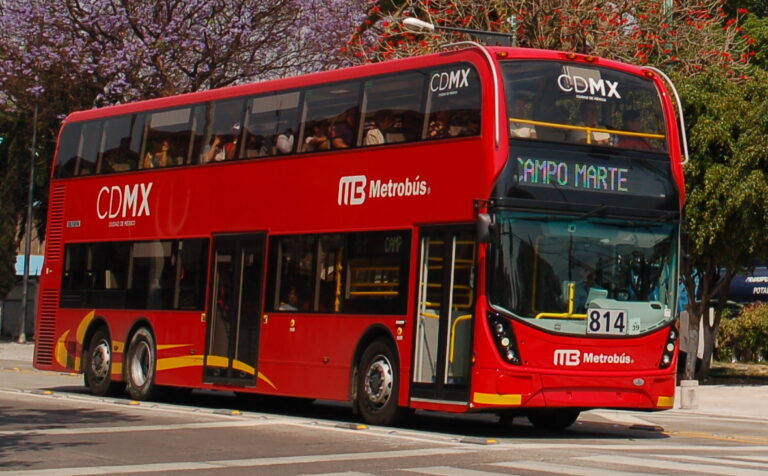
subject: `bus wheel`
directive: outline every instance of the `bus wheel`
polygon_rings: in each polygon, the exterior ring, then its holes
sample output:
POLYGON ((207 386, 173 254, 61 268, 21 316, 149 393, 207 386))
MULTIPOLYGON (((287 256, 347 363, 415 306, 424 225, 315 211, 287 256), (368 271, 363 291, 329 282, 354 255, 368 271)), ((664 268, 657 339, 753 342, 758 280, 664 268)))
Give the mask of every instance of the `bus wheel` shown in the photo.
POLYGON ((363 354, 358 368, 356 395, 358 408, 366 423, 381 425, 391 425, 397 422, 402 414, 402 410, 397 406, 397 399, 399 384, 399 377, 395 353, 385 340, 377 340, 370 344, 363 354))
POLYGON ((93 335, 90 340, 87 348, 84 353, 84 360, 83 364, 84 378, 85 385, 90 388, 92 394, 98 396, 109 396, 116 395, 120 390, 120 382, 113 382, 111 379, 112 359, 111 346, 111 341, 107 332, 103 329, 98 329, 93 335))
POLYGON ((149 400, 155 396, 156 390, 155 380, 156 358, 155 341, 153 336, 149 330, 142 327, 132 336, 126 357, 126 377, 127 389, 130 397, 136 400, 149 400))
POLYGON ((540 410, 529 413, 527 416, 532 425, 538 429, 550 431, 557 431, 562 430, 572 425, 579 417, 581 411, 574 409, 558 409, 556 410, 540 410))

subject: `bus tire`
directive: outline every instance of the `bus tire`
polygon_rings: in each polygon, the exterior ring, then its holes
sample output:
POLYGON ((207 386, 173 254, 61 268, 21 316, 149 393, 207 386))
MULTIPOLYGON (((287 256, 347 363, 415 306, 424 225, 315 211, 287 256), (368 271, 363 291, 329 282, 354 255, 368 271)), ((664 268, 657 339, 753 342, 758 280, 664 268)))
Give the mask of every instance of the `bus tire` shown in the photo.
POLYGON ((155 383, 156 361, 156 349, 154 336, 147 328, 143 327, 138 329, 131 339, 126 356, 125 368, 126 384, 127 391, 132 399, 137 400, 149 400, 155 397, 157 392, 157 387, 155 383))
POLYGON ((391 425, 397 423, 404 412, 397 404, 400 376, 396 356, 390 344, 381 338, 372 342, 366 349, 361 357, 357 371, 356 396, 358 409, 366 423, 380 425, 391 425))
POLYGON ((116 396, 120 391, 121 382, 116 382, 111 380, 112 364, 112 353, 111 340, 107 331, 102 328, 98 328, 94 333, 90 339, 84 353, 83 369, 85 386, 89 388, 91 393, 96 396, 116 396))
POLYGON ((580 410, 574 409, 550 409, 533 411, 527 415, 528 419, 535 428, 548 431, 560 431, 572 425, 578 418, 580 414, 580 410))

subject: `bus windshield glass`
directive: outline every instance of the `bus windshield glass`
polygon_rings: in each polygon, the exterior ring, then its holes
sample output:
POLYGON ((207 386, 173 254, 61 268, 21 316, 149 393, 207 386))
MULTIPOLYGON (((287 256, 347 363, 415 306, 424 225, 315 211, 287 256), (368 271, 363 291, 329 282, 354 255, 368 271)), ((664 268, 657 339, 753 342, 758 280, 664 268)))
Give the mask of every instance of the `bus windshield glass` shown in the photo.
POLYGON ((511 138, 587 144, 600 146, 656 152, 665 152, 667 148, 664 120, 659 94, 651 80, 609 69, 570 63, 551 61, 507 61, 502 66, 508 100, 508 125, 511 138))
POLYGON ((672 320, 676 301, 677 224, 661 222, 631 222, 590 217, 582 218, 501 211, 497 215, 491 262, 490 300, 496 308, 546 330, 575 335, 601 334, 620 335, 638 335, 657 329, 672 320))

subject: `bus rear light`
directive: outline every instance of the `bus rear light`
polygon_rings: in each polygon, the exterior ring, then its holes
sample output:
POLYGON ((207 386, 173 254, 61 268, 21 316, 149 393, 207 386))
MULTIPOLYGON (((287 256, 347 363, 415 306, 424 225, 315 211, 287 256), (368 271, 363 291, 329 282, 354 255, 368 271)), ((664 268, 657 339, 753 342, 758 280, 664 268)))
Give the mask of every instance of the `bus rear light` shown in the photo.
POLYGON ((668 338, 663 351, 662 358, 660 364, 660 368, 668 368, 672 363, 677 340, 679 336, 679 331, 674 327, 670 327, 668 338))
POLYGON ((488 317, 491 331, 498 351, 502 358, 507 362, 514 365, 521 365, 521 360, 513 330, 509 321, 500 315, 488 312, 488 317))

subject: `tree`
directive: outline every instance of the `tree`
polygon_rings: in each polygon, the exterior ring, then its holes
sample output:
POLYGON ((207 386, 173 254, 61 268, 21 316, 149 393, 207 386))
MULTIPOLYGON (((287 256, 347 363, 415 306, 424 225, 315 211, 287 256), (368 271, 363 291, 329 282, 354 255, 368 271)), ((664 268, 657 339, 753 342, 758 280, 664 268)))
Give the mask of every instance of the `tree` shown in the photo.
MULTIPOLYGON (((738 82, 729 81, 721 69, 713 68, 703 74, 678 82, 685 101, 685 112, 691 149, 691 160, 685 171, 688 192, 685 217, 687 259, 683 263, 682 276, 688 295, 698 297, 688 301, 694 335, 701 333, 704 340, 703 364, 697 374, 700 379, 706 376, 714 347, 714 340, 727 299, 731 281, 737 273, 747 271, 756 257, 768 255, 768 235, 764 232, 768 226, 768 179, 765 173, 768 168, 768 103, 768 73, 758 69, 752 71, 750 80, 738 82), (700 318, 707 315, 710 307, 715 307, 715 317, 712 323, 705 316, 703 328, 699 330, 700 318)), ((686 378, 692 377, 696 351, 695 346, 690 351, 686 378)))
POLYGON ((0 195, 0 297, 4 297, 13 278, 17 224, 23 219, 29 170, 32 109, 39 103, 37 172, 35 182, 35 220, 40 236, 44 236, 48 178, 58 130, 64 117, 72 111, 280 77, 349 64, 335 45, 347 38, 364 15, 363 0, 45 0, 0 0, 0 110, 6 134, 0 195))
POLYGON ((681 71, 689 75, 698 73, 715 64, 725 66, 732 76, 739 76, 745 69, 749 60, 748 41, 738 21, 748 12, 739 8, 729 19, 722 0, 705 0, 683 1, 659 0, 644 2, 633 0, 619 0, 608 2, 597 0, 581 0, 577 2, 558 0, 487 1, 425 0, 386 0, 377 3, 370 9, 368 17, 349 41, 344 52, 358 62, 374 61, 434 51, 449 39, 467 39, 461 34, 420 35, 405 31, 399 20, 405 16, 414 16, 437 25, 512 33, 518 46, 571 51, 618 59, 637 64, 649 64, 669 70, 681 71))

